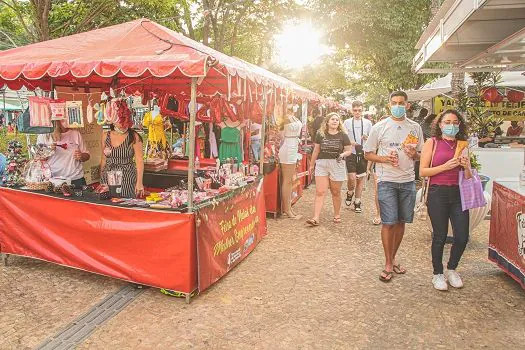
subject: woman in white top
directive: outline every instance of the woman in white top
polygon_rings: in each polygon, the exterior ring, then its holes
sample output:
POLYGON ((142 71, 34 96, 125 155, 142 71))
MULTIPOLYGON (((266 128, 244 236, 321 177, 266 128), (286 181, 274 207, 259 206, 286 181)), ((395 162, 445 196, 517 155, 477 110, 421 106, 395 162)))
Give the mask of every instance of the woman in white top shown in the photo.
POLYGON ((47 160, 51 169, 52 177, 57 177, 71 180, 71 184, 80 187, 86 184, 82 163, 90 159, 90 155, 78 130, 67 128, 62 121, 57 121, 55 127, 53 134, 39 135, 37 139, 37 144, 45 144, 52 147, 55 151, 53 155, 47 160))
POLYGON ((289 110, 281 126, 284 138, 278 154, 281 171, 281 179, 282 177, 281 187, 282 209, 283 217, 290 218, 297 218, 291 207, 291 198, 293 183, 296 172, 296 165, 299 158, 299 138, 302 128, 302 122, 294 115, 292 110, 289 110))

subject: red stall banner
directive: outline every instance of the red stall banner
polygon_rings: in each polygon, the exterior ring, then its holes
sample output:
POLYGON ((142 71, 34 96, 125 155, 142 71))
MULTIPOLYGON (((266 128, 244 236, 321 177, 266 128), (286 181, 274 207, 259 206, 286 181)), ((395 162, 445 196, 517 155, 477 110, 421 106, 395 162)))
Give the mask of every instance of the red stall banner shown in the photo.
POLYGON ((494 262, 511 277, 519 283, 525 289, 525 196, 518 193, 495 182, 493 186, 493 195, 491 209, 491 220, 489 242, 489 259, 494 262))
POLYGON ((199 209, 196 215, 197 229, 199 292, 202 292, 226 274, 250 254, 266 233, 266 213, 263 186, 263 178, 240 189, 229 198, 222 200, 216 204, 199 209))
POLYGON ((0 187, 0 252, 34 258, 145 285, 188 293, 194 292, 197 286, 197 265, 194 216, 190 214, 118 207, 84 202, 0 187))

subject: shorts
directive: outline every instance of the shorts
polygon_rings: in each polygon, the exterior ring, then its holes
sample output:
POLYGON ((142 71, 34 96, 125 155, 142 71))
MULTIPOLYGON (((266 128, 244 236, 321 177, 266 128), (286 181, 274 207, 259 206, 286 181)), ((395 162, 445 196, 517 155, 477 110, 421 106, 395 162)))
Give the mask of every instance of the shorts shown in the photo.
POLYGON ((347 177, 346 168, 345 162, 341 161, 338 162, 336 159, 317 159, 315 165, 315 176, 329 176, 330 180, 335 181, 346 181, 347 177))
POLYGON ((377 194, 379 203, 381 220, 384 225, 393 225, 399 223, 412 223, 414 216, 414 210, 416 198, 416 186, 414 181, 403 183, 386 182, 382 181, 378 183, 378 190, 377 194))
POLYGON ((366 159, 360 157, 360 161, 358 163, 358 158, 356 154, 351 154, 350 156, 346 157, 346 163, 347 173, 356 173, 358 177, 363 176, 366 174, 367 168, 367 163, 366 159))

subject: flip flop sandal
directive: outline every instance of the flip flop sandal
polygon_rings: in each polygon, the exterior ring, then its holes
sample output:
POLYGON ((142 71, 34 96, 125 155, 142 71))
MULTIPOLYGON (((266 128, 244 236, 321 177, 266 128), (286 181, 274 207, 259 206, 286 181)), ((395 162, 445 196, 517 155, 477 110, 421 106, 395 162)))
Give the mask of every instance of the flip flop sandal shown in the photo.
POLYGON ((393 271, 397 274, 405 274, 407 272, 406 269, 402 268, 400 264, 396 264, 398 265, 393 265, 393 271))
POLYGON ((345 202, 346 206, 351 206, 354 194, 349 194, 347 191, 345 202))
POLYGON ((337 223, 341 223, 342 221, 343 220, 339 217, 334 217, 333 220, 333 222, 337 224, 337 223))
POLYGON ((310 225, 311 226, 319 226, 319 222, 316 220, 312 219, 308 219, 307 221, 306 219, 306 223, 310 225))
POLYGON ((381 271, 383 272, 381 273, 385 275, 386 276, 381 275, 379 276, 379 280, 386 283, 390 282, 392 280, 394 272, 392 271, 389 272, 385 270, 381 271))

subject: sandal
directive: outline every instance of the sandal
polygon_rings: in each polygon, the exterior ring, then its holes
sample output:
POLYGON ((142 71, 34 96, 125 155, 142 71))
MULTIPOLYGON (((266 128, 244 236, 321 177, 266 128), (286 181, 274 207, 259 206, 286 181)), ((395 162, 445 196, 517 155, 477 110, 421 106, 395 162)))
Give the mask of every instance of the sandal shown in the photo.
POLYGON ((389 272, 385 270, 383 270, 379 277, 379 280, 383 282, 387 283, 391 281, 393 277, 393 273, 395 272, 391 271, 389 272))
POLYGON ((407 272, 406 269, 402 268, 400 264, 396 264, 398 265, 393 265, 393 271, 397 274, 405 274, 407 272))
POLYGON ((341 223, 342 221, 341 217, 334 217, 333 220, 333 222, 337 224, 337 223, 341 223))
POLYGON ((310 225, 311 226, 319 226, 319 222, 317 220, 313 219, 309 219, 305 221, 307 222, 306 223, 310 225))
POLYGON ((354 194, 353 192, 351 193, 350 194, 347 190, 345 202, 346 206, 351 206, 354 194))
POLYGON ((372 222, 373 222, 373 225, 377 225, 376 226, 381 224, 381 218, 379 217, 375 217, 372 222))

